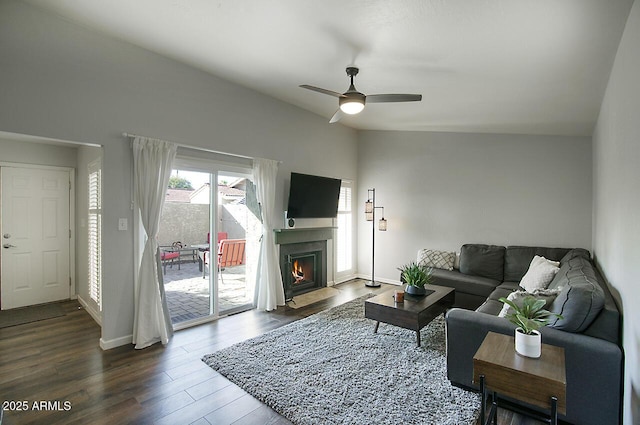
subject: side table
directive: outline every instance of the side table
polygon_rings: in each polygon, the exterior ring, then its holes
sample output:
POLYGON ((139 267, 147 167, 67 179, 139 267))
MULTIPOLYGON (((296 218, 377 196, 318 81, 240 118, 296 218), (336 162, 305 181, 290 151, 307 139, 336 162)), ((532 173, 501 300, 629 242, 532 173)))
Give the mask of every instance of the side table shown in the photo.
POLYGON ((498 401, 498 394, 538 407, 550 410, 549 418, 545 418, 529 409, 508 404, 508 409, 557 425, 557 413, 566 414, 566 377, 564 348, 546 344, 542 344, 541 357, 536 359, 525 357, 515 352, 514 343, 514 337, 496 333, 489 331, 473 358, 474 374, 473 382, 479 384, 482 397, 481 416, 484 424, 485 418, 486 394, 488 389, 493 392, 492 406, 485 424, 497 423, 497 408, 507 406, 502 400, 498 401))

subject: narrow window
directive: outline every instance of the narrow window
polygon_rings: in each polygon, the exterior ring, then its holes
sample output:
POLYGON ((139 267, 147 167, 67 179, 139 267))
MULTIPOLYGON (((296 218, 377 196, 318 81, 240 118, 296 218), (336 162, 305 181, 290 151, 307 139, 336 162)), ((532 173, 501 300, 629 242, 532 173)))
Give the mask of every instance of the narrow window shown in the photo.
POLYGON ((101 299, 101 217, 102 213, 101 204, 101 167, 100 160, 96 160, 88 165, 88 266, 88 281, 90 298, 95 301, 101 311, 102 310, 101 299))
POLYGON ((341 186, 338 206, 337 225, 337 252, 336 273, 351 271, 353 267, 352 260, 353 252, 352 237, 352 191, 351 182, 343 181, 341 186))

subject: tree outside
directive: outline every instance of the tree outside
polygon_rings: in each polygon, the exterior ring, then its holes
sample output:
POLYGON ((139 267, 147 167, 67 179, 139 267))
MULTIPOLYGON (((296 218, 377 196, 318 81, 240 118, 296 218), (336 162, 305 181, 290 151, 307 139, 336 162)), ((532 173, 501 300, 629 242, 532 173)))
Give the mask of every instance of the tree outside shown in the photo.
POLYGON ((187 189, 192 190, 194 189, 190 181, 182 177, 176 176, 171 176, 169 180, 168 188, 173 189, 187 189))

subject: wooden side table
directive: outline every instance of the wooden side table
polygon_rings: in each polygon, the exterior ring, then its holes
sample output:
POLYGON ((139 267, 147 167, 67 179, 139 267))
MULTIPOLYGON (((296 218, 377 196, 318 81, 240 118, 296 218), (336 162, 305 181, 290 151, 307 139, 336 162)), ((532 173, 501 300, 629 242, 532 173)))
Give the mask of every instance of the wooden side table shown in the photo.
POLYGON ((557 425, 557 413, 566 414, 566 377, 564 348, 546 344, 542 344, 541 357, 537 359, 525 357, 515 352, 514 343, 514 337, 496 333, 489 331, 473 358, 474 372, 474 383, 479 383, 482 396, 481 416, 484 424, 487 389, 493 391, 492 404, 486 423, 497 423, 497 407, 505 407, 504 403, 498 403, 498 394, 505 396, 539 407, 550 410, 550 418, 543 418, 529 410, 509 406, 509 409, 557 425))

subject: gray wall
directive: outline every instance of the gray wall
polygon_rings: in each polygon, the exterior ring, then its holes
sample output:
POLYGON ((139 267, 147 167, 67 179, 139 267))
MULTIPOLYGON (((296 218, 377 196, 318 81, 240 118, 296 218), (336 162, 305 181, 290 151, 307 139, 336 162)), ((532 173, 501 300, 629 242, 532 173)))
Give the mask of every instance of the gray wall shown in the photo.
POLYGON ((640 296, 640 191, 640 80, 640 4, 636 1, 633 6, 617 53, 593 138, 594 152, 594 229, 593 248, 597 261, 606 277, 619 293, 623 309, 623 341, 625 353, 624 424, 640 424, 640 309, 636 306, 640 296))
POLYGON ((481 243, 505 245, 529 245, 591 248, 591 147, 590 138, 479 134, 367 131, 359 133, 358 154, 358 269, 361 274, 371 275, 371 223, 364 220, 363 208, 369 188, 376 188, 376 204, 384 207, 389 231, 376 233, 376 278, 398 281, 399 277, 396 268, 416 257, 418 249, 427 248, 456 251, 465 243, 481 243))
POLYGON ((22 138, 20 139, 13 135, 0 133, 0 161, 5 162, 35 164, 39 165, 75 168, 76 166, 77 146, 65 146, 35 142, 33 138, 22 138))
POLYGON ((17 133, 103 145, 103 197, 105 205, 103 213, 103 302, 102 341, 108 345, 125 344, 131 338, 133 322, 133 284, 134 268, 132 190, 132 156, 130 142, 121 136, 123 131, 175 141, 188 145, 246 156, 271 158, 283 161, 279 170, 276 204, 280 207, 272 219, 281 224, 286 199, 285 182, 291 170, 355 180, 357 163, 356 131, 337 125, 329 125, 326 119, 126 43, 95 33, 22 2, 3 0, 0 4, 0 121, 0 130, 17 133), (118 231, 118 218, 128 218, 129 231, 118 231))

